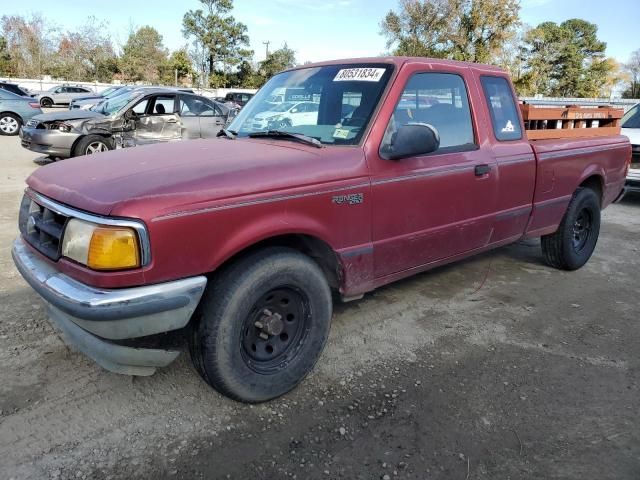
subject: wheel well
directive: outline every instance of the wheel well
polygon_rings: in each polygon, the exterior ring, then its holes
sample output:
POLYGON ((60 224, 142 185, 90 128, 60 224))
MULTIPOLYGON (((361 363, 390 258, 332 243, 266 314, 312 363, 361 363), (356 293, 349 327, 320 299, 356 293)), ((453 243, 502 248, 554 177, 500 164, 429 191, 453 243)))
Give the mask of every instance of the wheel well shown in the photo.
POLYGON ((20 121, 22 123, 24 123, 23 119, 18 113, 10 111, 2 111, 1 113, 0 111, 0 116, 4 115, 5 114, 10 114, 17 117, 20 121))
POLYGON ((111 139, 112 137, 111 135, 103 133, 95 132, 90 132, 92 133, 80 135, 74 142, 72 145, 71 150, 72 154, 74 152, 76 148, 78 143, 83 139, 90 135, 102 136, 106 139, 111 139))
POLYGON ((583 181, 580 185, 580 187, 587 188, 591 189, 597 194, 601 204, 602 204, 603 187, 603 183, 602 178, 598 175, 592 175, 583 181))
POLYGON ((313 236, 301 234, 287 234, 268 238, 252 245, 237 253, 225 261, 219 268, 223 268, 228 265, 247 255, 263 248, 277 246, 290 248, 298 251, 308 256, 316 262, 321 268, 326 277, 330 287, 336 290, 338 289, 341 275, 340 263, 336 254, 332 248, 325 242, 313 236))

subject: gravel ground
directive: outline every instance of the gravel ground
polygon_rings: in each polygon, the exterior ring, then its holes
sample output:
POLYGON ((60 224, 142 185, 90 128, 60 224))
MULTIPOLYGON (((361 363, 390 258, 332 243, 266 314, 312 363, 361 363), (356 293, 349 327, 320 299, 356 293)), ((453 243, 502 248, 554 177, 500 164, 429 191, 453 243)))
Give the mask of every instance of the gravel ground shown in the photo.
POLYGON ((9 246, 17 233, 17 209, 26 176, 42 161, 21 147, 17 138, 0 137, 0 479, 232 478, 241 479, 317 478, 372 479, 640 479, 640 394, 638 300, 639 269, 640 197, 629 198, 605 211, 601 238, 594 257, 584 269, 569 274, 542 265, 538 242, 529 240, 382 288, 357 302, 336 306, 330 341, 315 371, 299 388, 279 400, 253 407, 235 403, 217 394, 198 378, 185 351, 175 363, 150 378, 132 378, 109 373, 67 348, 47 322, 40 299, 23 281, 12 265, 9 246))

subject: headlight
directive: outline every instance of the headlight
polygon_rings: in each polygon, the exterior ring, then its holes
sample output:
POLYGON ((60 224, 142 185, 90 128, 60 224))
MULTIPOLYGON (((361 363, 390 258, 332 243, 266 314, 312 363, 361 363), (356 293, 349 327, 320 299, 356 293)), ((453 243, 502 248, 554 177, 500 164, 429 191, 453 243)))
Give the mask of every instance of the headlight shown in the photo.
POLYGON ((134 229, 128 227, 104 226, 72 218, 67 224, 64 235, 62 246, 62 255, 95 270, 118 270, 139 267, 141 263, 138 236, 134 229))

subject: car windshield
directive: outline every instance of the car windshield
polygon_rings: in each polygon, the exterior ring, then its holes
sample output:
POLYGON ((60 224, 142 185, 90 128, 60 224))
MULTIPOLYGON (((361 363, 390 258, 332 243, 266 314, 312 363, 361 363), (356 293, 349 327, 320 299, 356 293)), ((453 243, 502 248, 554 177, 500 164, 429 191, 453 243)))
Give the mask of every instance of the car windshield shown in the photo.
POLYGON ((114 87, 110 87, 106 89, 100 94, 104 97, 111 97, 115 95, 117 91, 121 89, 120 88, 114 87))
POLYGON ((135 98, 140 95, 140 93, 132 92, 126 92, 121 94, 120 94, 104 100, 99 103, 91 108, 91 110, 101 113, 105 115, 111 115, 119 111, 130 102, 135 98))
POLYGON ((317 139, 323 144, 354 145, 358 143, 367 127, 392 73, 392 67, 387 64, 349 64, 302 68, 281 73, 269 80, 247 104, 229 126, 228 130, 242 137, 258 132, 274 130, 300 134, 317 139), (277 97, 283 98, 284 102, 276 105, 271 101, 277 97))
POLYGON ((623 117, 621 123, 622 128, 640 128, 640 103, 629 110, 623 117))

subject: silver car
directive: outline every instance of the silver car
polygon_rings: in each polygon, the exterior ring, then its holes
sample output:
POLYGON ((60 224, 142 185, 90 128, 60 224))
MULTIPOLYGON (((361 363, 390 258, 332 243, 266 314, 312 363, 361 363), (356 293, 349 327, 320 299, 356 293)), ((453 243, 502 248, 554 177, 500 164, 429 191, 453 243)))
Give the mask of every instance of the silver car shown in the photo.
POLYGON ((9 136, 18 134, 21 126, 30 120, 34 116, 42 113, 39 103, 32 98, 20 96, 6 90, 0 88, 0 135, 5 135, 9 136))
POLYGON ((201 96, 172 90, 143 87, 105 100, 89 110, 76 109, 50 113, 36 116, 22 128, 20 134, 23 147, 54 158, 65 158, 100 152, 113 149, 162 142, 215 137, 235 113, 223 105, 201 96))
POLYGON ((94 91, 86 87, 78 86, 62 85, 62 86, 53 87, 46 91, 37 93, 35 96, 39 101, 41 106, 45 108, 51 107, 55 105, 69 105, 73 99, 77 97, 85 96, 96 93, 94 91))

